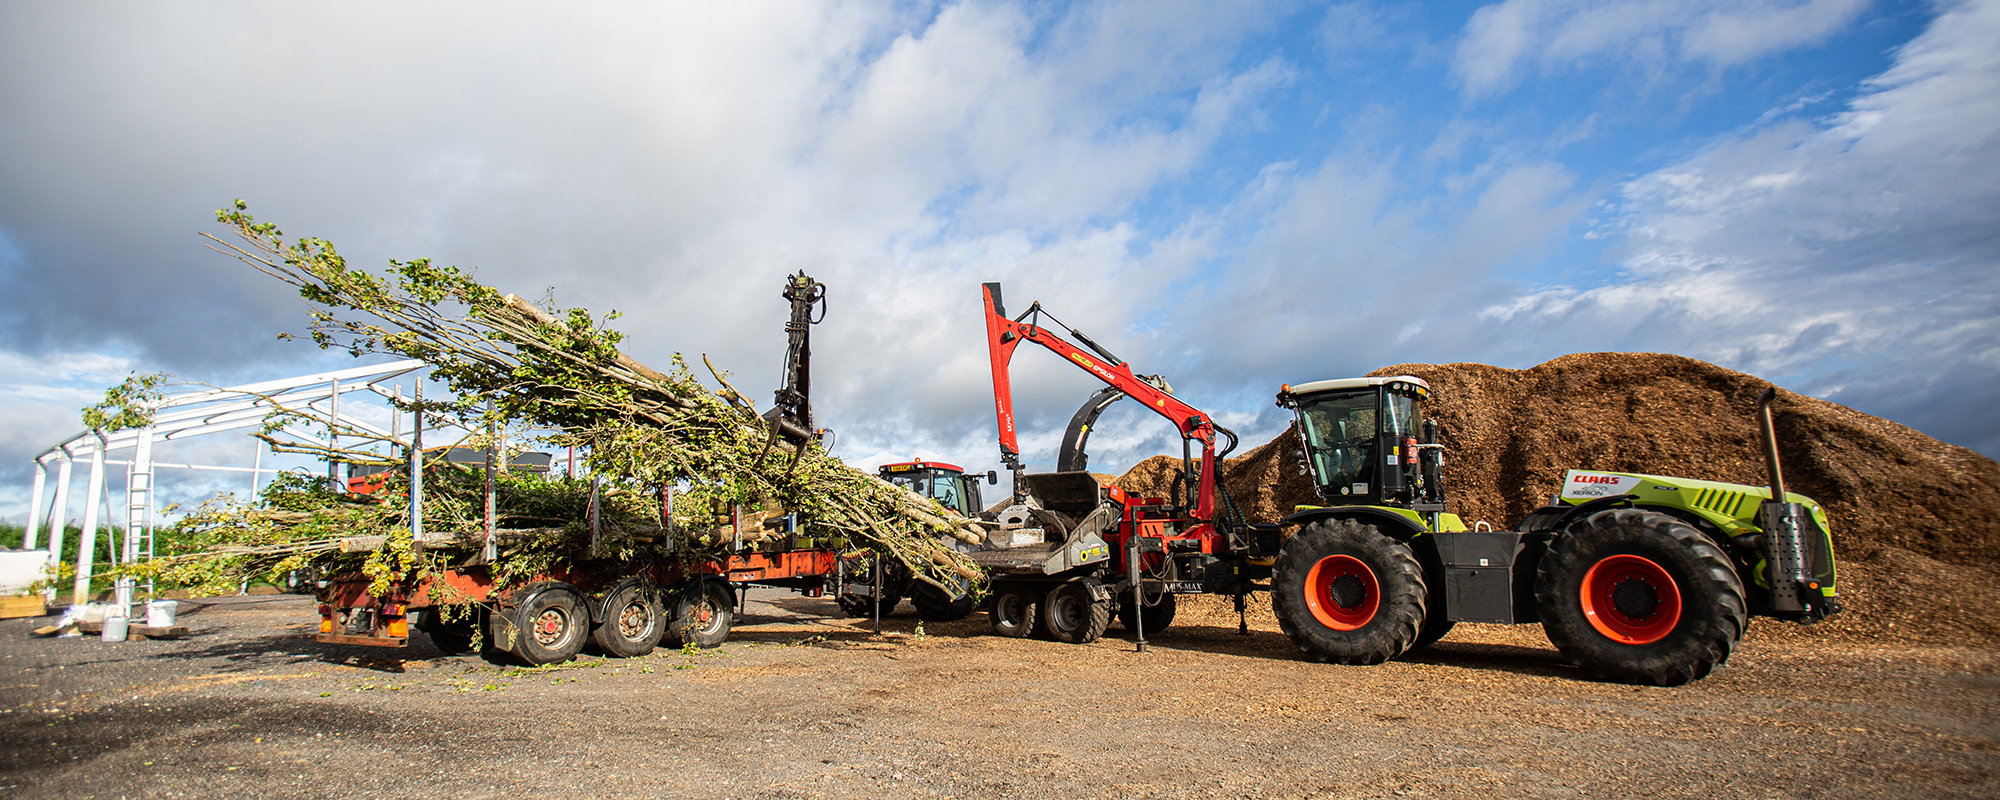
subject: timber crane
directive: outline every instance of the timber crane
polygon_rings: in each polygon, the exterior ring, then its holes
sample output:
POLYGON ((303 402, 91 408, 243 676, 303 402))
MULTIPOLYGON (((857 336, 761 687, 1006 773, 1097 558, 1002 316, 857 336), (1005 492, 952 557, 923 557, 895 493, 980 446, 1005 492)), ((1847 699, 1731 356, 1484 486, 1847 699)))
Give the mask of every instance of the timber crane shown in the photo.
POLYGON ((810 326, 824 319, 826 308, 826 286, 801 272, 788 277, 782 296, 790 303, 790 316, 786 324, 788 341, 781 386, 776 390, 774 406, 763 415, 771 425, 775 434, 801 449, 809 442, 819 441, 828 433, 814 427, 810 403, 810 326))

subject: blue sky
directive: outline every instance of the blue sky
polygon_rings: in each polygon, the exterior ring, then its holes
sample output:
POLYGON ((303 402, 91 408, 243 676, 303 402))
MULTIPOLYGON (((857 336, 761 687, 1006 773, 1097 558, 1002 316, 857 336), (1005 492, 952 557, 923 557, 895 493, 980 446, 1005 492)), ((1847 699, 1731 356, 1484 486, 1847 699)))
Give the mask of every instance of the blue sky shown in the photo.
MULTIPOLYGON (((2000 424, 1988 403, 2000 378, 2000 2, 1537 2, 1434 4, 1258 2, 797 2, 592 5, 582 10, 511 4, 10 3, 0 8, 0 374, 0 516, 24 517, 29 458, 76 428, 76 410, 132 369, 221 384, 313 372, 345 361, 273 335, 302 328, 304 306, 276 284, 202 247, 212 210, 239 196, 291 233, 330 237, 358 264, 424 256, 467 267, 503 290, 623 314, 631 353, 647 362, 706 352, 767 398, 782 354, 781 276, 801 268, 830 284, 830 315, 815 331, 817 410, 840 435, 836 453, 863 467, 918 455, 997 467, 977 286, 998 279, 1017 308, 1035 299, 1258 443, 1284 426, 1270 398, 1279 383, 1360 374, 1389 363, 1474 361, 1521 369, 1573 351, 1654 351, 1697 357, 1898 421, 1989 455, 2000 454, 2000 424)), ((1095 386, 1046 353, 1015 357, 1025 454, 1046 465, 1069 414, 1095 386)), ((1093 466, 1115 469, 1174 447, 1169 428, 1134 409, 1115 409, 1094 439, 1093 466)), ((191 497, 214 487, 189 478, 169 485, 191 497)))

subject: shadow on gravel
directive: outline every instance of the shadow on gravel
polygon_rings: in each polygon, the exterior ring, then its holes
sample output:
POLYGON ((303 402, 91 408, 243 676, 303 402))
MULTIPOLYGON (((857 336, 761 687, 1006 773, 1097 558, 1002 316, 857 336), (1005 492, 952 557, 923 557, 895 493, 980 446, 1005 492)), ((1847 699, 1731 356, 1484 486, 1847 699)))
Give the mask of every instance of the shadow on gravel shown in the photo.
POLYGON ((330 732, 372 739, 392 735, 392 722, 406 726, 418 721, 408 718, 390 720, 372 712, 325 704, 194 698, 178 702, 157 702, 149 706, 115 705, 65 716, 57 726, 41 715, 8 715, 0 720, 0 740, 11 744, 0 748, 0 773, 35 784, 38 771, 101 760, 127 749, 143 749, 150 757, 170 766, 177 760, 199 765, 205 758, 199 747, 283 735, 305 740, 330 732))
MULTIPOLYGON (((1522 675, 1584 679, 1555 650, 1512 645, 1469 642, 1453 642, 1448 640, 1400 656, 1397 661, 1461 669, 1522 675)), ((1283 633, 1252 630, 1246 635, 1230 627, 1189 625, 1171 627, 1157 634, 1148 634, 1148 644, 1157 648, 1195 651, 1216 654, 1301 661, 1300 653, 1283 633)), ((1132 641, 1131 634, 1121 631, 1107 632, 1106 637, 1132 641)))
POLYGON ((1587 680, 1553 648, 1537 648, 1500 644, 1445 641, 1404 655, 1398 661, 1531 676, 1559 677, 1582 681, 1587 680))

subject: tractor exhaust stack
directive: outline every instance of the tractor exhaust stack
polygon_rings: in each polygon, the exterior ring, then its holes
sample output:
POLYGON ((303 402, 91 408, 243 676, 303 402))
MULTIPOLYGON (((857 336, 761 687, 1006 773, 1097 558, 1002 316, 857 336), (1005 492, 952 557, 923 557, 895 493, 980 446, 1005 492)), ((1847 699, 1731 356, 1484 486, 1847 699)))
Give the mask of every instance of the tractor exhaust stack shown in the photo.
POLYGON ((1799 613, 1807 610, 1807 593, 1818 588, 1809 575, 1802 520, 1805 511, 1800 504, 1788 502, 1777 446, 1771 405, 1775 398, 1775 387, 1768 387, 1757 400, 1757 412, 1773 497, 1760 508, 1760 522, 1765 532, 1764 540, 1766 560, 1770 571, 1771 600, 1774 610, 1784 613, 1799 613))

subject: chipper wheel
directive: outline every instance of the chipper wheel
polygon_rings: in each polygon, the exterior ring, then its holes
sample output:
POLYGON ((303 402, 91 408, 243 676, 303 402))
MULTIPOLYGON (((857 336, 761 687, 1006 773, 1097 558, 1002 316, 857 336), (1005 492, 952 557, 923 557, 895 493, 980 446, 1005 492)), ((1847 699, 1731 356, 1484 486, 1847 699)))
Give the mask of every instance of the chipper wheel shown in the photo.
POLYGON ((1042 602, 1044 630, 1054 640, 1082 645, 1100 639, 1108 624, 1111 614, 1111 604, 1108 596, 1100 598, 1104 593, 1096 578, 1084 577, 1058 585, 1046 594, 1042 602))
POLYGON ((1703 677, 1726 660, 1745 629, 1747 615, 1744 589, 1727 556, 1701 532, 1673 516, 1635 509, 1619 509, 1599 513, 1574 523, 1552 543, 1537 572, 1536 593, 1538 612, 1550 641, 1592 679, 1667 686, 1683 684, 1703 677))
POLYGON ((1344 664, 1377 664, 1400 655, 1413 645, 1425 620, 1426 590, 1420 565, 1408 546, 1383 534, 1373 526, 1350 520, 1323 520, 1306 526, 1284 545, 1274 565, 1272 596, 1275 615, 1292 642, 1313 661, 1344 664))
POLYGON ((1033 584, 1005 583, 996 586, 988 610, 991 627, 996 634, 1013 638, 1025 638, 1033 633, 1039 621, 1042 595, 1033 584))

